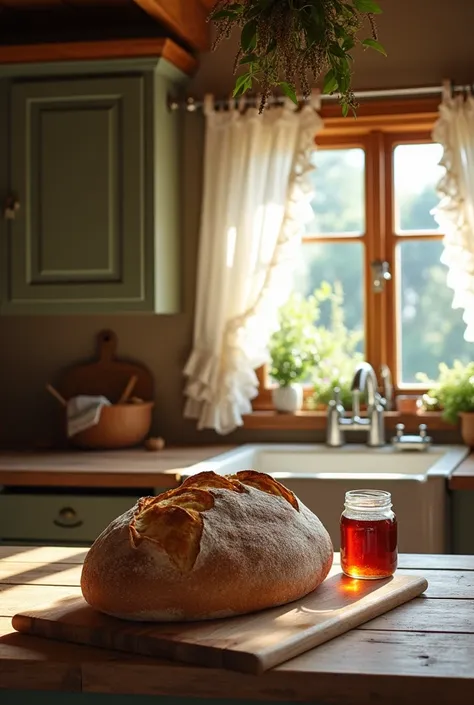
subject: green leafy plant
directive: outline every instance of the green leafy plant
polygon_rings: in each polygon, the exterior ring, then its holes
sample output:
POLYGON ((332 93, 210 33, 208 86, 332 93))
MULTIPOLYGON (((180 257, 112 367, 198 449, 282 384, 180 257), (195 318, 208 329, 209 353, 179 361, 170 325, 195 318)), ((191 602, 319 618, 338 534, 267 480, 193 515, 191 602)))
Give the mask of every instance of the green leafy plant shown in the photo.
POLYGON ((236 80, 234 96, 241 96, 258 84, 261 96, 260 113, 264 108, 272 89, 278 88, 297 104, 297 90, 300 86, 304 98, 311 93, 311 77, 315 82, 324 74, 323 92, 331 94, 338 93, 344 117, 351 108, 355 115, 357 104, 351 85, 353 58, 351 52, 357 43, 385 55, 385 50, 378 40, 374 15, 381 13, 380 5, 374 0, 219 0, 209 15, 216 26, 217 34, 213 49, 237 27, 240 31, 240 46, 235 60, 234 73, 243 66, 245 71, 236 80), (361 34, 368 22, 370 37, 361 34))
POLYGON ((269 345, 269 351, 271 358, 270 376, 282 387, 299 382, 306 378, 311 368, 318 361, 318 355, 315 338, 315 328, 314 324, 319 315, 317 299, 313 296, 306 298, 294 292, 285 304, 280 307, 278 314, 279 328, 271 337, 269 345))
POLYGON ((316 330, 316 338, 319 357, 318 364, 313 368, 311 381, 314 388, 314 393, 308 404, 310 408, 320 405, 327 405, 334 395, 334 388, 338 387, 340 391, 340 400, 347 409, 351 408, 352 402, 351 385, 356 366, 363 358, 363 354, 357 350, 364 334, 360 330, 350 331, 345 324, 344 315, 344 293, 341 283, 337 281, 332 286, 324 282, 315 293, 320 305, 326 301, 330 308, 329 326, 318 326, 316 330))
POLYGON ((306 381, 314 386, 314 395, 306 402, 310 409, 327 402, 333 397, 333 391, 336 386, 341 389, 341 400, 348 409, 351 405, 352 399, 350 388, 356 364, 364 358, 357 349, 362 337, 362 331, 352 331, 347 328, 344 321, 344 296, 342 286, 338 281, 333 285, 324 282, 307 298, 295 292, 279 310, 279 330, 274 333, 270 341, 269 349, 272 362, 270 372, 272 378, 283 387, 295 382, 306 381), (323 306, 329 306, 329 326, 319 325, 323 306))
POLYGON ((423 395, 423 403, 426 409, 441 409, 443 418, 447 421, 454 424, 458 421, 459 412, 474 412, 474 361, 464 365, 460 360, 455 360, 451 368, 443 362, 439 366, 439 376, 434 384, 426 375, 421 373, 416 376, 418 380, 428 385, 432 385, 427 395, 423 395))

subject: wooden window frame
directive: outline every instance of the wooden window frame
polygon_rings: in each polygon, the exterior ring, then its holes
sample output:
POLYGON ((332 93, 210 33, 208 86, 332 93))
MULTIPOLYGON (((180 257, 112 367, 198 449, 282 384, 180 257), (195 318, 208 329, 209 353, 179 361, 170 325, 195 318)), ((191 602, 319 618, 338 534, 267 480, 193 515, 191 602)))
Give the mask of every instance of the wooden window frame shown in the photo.
MULTIPOLYGON (((439 98, 373 100, 360 105, 357 119, 341 118, 339 106, 332 105, 323 108, 321 112, 325 127, 315 138, 316 146, 328 148, 341 148, 362 147, 365 151, 365 204, 366 224, 365 235, 346 237, 318 237, 316 242, 353 241, 361 240, 365 243, 364 322, 366 359, 378 370, 383 363, 388 364, 392 372, 395 394, 421 394, 426 388, 401 385, 397 378, 398 368, 396 329, 396 308, 397 304, 396 285, 398 274, 395 253, 396 243, 401 239, 414 237, 395 233, 393 189, 392 150, 398 144, 432 142, 431 134, 438 116, 439 98), (370 263, 376 259, 387 260, 391 266, 392 278, 383 294, 374 294, 371 289, 370 263)), ((260 386, 259 394, 253 401, 253 418, 245 420, 245 426, 253 428, 282 428, 282 419, 277 424, 269 420, 268 412, 274 410, 271 396, 272 388, 268 383, 266 367, 256 370, 260 386)), ((321 426, 317 418, 325 416, 325 412, 303 412, 295 416, 295 421, 290 426, 299 428, 321 426), (306 423, 300 419, 306 416, 306 423)), ((450 428, 439 419, 440 415, 434 412, 430 415, 430 423, 437 428, 450 428)), ((420 235, 423 239, 443 239, 441 234, 433 232, 420 235)), ((391 411, 395 423, 402 417, 409 426, 413 426, 408 417, 391 411)), ((309 387, 304 390, 305 398, 313 394, 309 387)))

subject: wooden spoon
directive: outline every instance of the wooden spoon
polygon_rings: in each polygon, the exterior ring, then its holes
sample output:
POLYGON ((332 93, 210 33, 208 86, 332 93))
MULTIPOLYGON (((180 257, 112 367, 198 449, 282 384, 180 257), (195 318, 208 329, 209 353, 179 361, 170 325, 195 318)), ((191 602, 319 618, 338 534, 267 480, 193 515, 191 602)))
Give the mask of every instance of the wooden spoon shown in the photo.
POLYGON ((138 380, 138 375, 132 375, 129 380, 117 404, 125 404, 129 398, 138 380))
POLYGON ((46 386, 47 391, 54 397, 56 398, 63 407, 67 407, 67 402, 64 398, 51 384, 47 383, 46 386))

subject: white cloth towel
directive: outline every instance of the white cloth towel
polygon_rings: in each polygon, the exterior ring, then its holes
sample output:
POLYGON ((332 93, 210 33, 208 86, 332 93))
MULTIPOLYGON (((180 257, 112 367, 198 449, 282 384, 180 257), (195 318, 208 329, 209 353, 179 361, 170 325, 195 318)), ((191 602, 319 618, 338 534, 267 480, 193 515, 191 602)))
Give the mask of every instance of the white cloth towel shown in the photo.
POLYGON ((94 396, 80 395, 70 399, 67 403, 67 431, 68 437, 74 436, 78 433, 99 423, 102 410, 105 406, 110 406, 111 402, 104 396, 94 396))

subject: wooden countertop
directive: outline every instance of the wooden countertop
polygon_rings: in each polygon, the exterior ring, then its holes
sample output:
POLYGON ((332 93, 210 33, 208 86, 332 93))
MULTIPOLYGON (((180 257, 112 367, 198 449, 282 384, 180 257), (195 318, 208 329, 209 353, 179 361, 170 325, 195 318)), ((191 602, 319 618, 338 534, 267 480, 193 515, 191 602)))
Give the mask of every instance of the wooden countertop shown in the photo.
POLYGON ((216 446, 172 447, 156 452, 151 452, 141 449, 93 452, 81 451, 41 452, 37 451, 19 452, 0 452, 0 485, 106 487, 172 487, 179 484, 180 471, 196 463, 207 460, 221 453, 231 450, 234 446, 214 445, 216 446))
POLYGON ((424 575, 430 581, 426 594, 365 625, 259 676, 248 675, 223 670, 182 665, 158 659, 131 656, 121 653, 50 641, 17 633, 11 629, 11 616, 27 606, 32 609, 52 600, 79 594, 79 577, 85 549, 46 547, 5 547, 0 547, 0 689, 67 691, 98 693, 226 698, 257 700, 329 702, 333 705, 367 705, 370 701, 382 705, 418 705, 422 700, 438 705, 471 705, 474 701, 474 556, 401 555, 399 563, 401 572, 424 575))
POLYGON ((474 490, 474 453, 472 453, 464 459, 456 469, 451 476, 449 483, 449 490, 474 490))
MULTIPOLYGON (((171 447, 159 452, 151 452, 141 449, 114 451, 48 451, 0 452, 0 485, 32 486, 119 487, 171 487, 178 484, 180 471, 196 463, 205 461, 219 454, 231 450, 236 445, 209 445, 211 446, 171 447)), ((449 489, 454 490, 474 490, 474 452, 455 469, 449 481, 449 489)))

